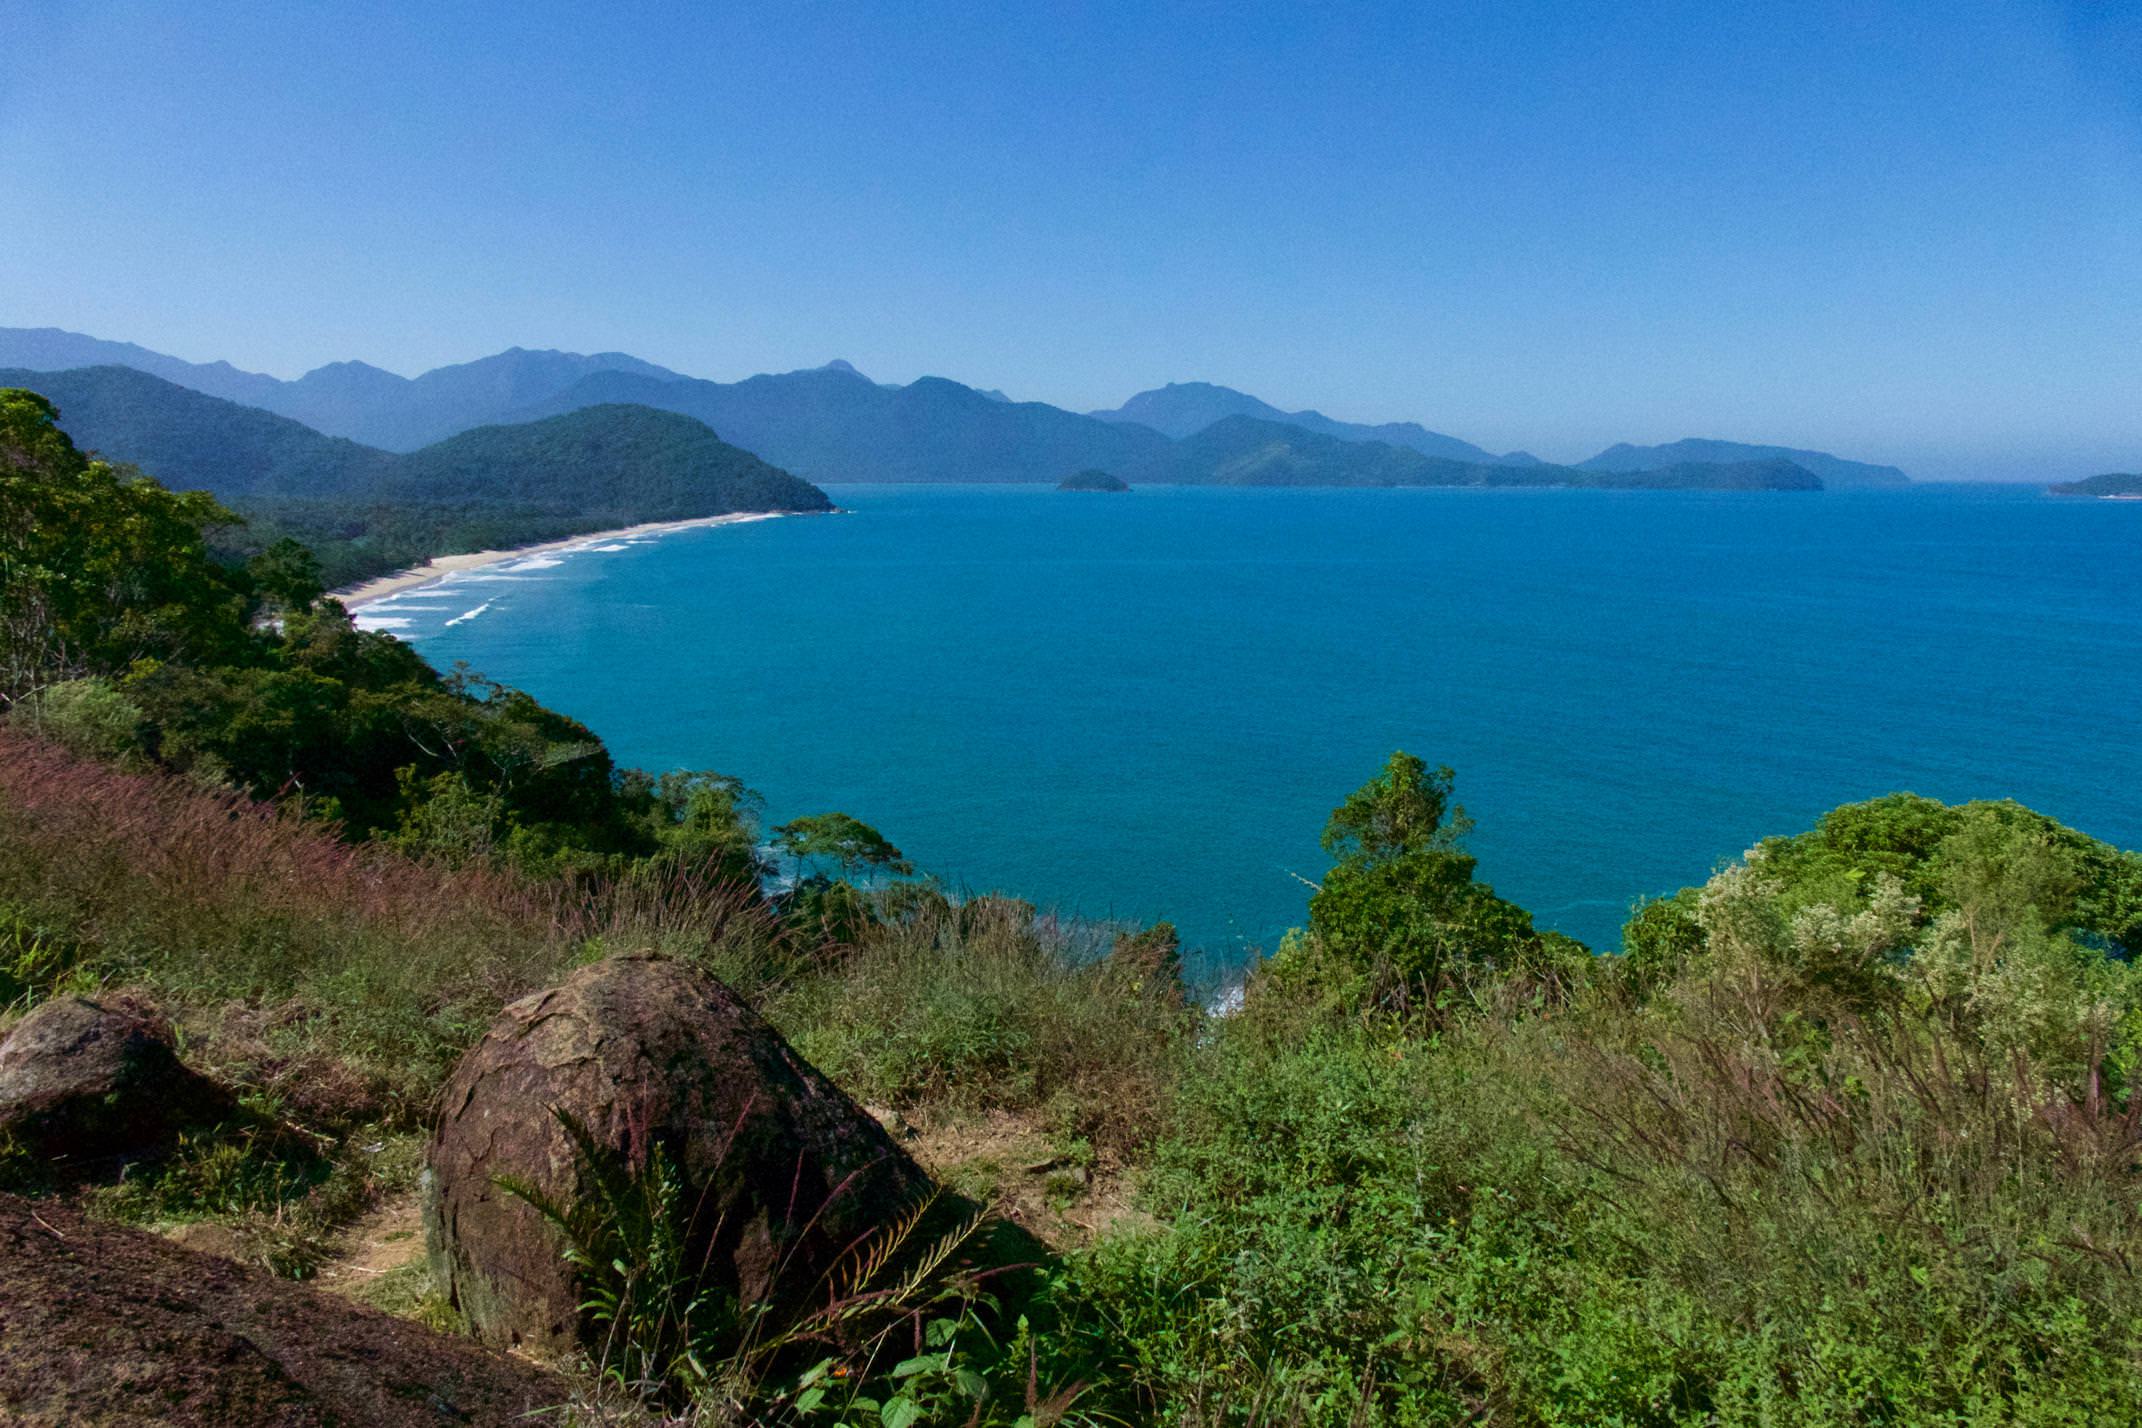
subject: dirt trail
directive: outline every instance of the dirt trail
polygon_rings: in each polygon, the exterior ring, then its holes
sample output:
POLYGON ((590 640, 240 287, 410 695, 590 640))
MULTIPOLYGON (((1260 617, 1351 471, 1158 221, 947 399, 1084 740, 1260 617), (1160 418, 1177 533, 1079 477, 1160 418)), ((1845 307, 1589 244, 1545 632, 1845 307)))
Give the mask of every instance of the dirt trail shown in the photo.
POLYGON ((1058 1250, 1088 1244, 1113 1227, 1153 1223, 1135 1204, 1134 1188, 1122 1168, 1105 1157, 1083 1167, 1059 1152, 1045 1130, 1006 1111, 954 1116, 927 1126, 911 1126, 896 1116, 891 1118, 895 1136, 905 1135, 908 1151, 944 1183, 988 1201, 1000 1213, 1058 1250))
POLYGON ((321 1288, 344 1294, 361 1294, 368 1283, 422 1258, 424 1245, 419 1202, 414 1190, 386 1198, 337 1236, 332 1256, 320 1266, 316 1279, 321 1288))

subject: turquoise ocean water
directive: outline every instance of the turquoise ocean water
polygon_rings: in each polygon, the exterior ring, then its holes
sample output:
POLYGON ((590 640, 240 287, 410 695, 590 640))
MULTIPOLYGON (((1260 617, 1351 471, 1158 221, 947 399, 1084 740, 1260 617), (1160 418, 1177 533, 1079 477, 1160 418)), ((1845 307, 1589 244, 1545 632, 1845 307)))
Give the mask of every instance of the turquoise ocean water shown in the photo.
POLYGON ((588 722, 626 763, 731 771, 765 794, 772 819, 839 808, 879 826, 921 866, 968 890, 1007 890, 1072 914, 1174 921, 1220 965, 1301 922, 1325 814, 1397 747, 1455 767, 1483 877, 1549 925, 1609 947, 1632 899, 1699 880, 1765 833, 1797 831, 1835 803, 1905 788, 1946 799, 2010 795, 2123 846, 2142 846, 2142 504, 2053 499, 2019 487, 1765 494, 1145 489, 1123 496, 944 486, 827 488, 847 513, 699 530, 492 567, 364 611, 444 666, 461 659, 588 722))

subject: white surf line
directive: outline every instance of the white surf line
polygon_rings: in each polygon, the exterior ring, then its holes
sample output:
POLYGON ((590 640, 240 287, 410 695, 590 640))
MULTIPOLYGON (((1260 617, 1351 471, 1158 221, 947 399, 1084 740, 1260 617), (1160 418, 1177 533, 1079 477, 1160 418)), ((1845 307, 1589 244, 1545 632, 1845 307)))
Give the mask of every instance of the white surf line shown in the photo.
POLYGON ((446 621, 441 628, 448 628, 475 619, 489 609, 495 601, 487 600, 478 606, 460 615, 446 621))
POLYGON ((605 549, 615 544, 637 545, 681 531, 766 521, 804 512, 734 512, 716 516, 644 524, 503 550, 491 550, 434 557, 419 565, 329 592, 353 611, 398 596, 430 591, 448 580, 508 580, 517 578, 509 574, 489 574, 490 569, 537 571, 556 563, 551 557, 605 549))

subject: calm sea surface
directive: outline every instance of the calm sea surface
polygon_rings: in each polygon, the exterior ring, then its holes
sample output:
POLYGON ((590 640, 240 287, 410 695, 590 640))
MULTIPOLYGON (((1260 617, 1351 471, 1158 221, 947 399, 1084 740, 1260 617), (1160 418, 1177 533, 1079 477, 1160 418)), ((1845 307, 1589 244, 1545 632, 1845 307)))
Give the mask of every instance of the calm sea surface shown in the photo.
POLYGON ((480 571, 364 612, 444 666, 461 659, 584 720, 629 764, 731 771, 765 794, 771 819, 839 808, 879 826, 921 866, 971 890, 1002 889, 1085 916, 1171 920, 1223 965, 1301 921, 1325 814, 1397 747, 1455 767, 1483 877, 1549 925, 1608 947, 1632 899, 1697 881, 1765 833, 1799 831, 1830 805, 1904 788, 1947 799, 2011 796, 2122 846, 2142 846, 2142 504, 2054 499, 2017 487, 1791 495, 1544 492, 1142 489, 1124 497, 1001 487, 829 487, 847 514, 706 529, 480 571))

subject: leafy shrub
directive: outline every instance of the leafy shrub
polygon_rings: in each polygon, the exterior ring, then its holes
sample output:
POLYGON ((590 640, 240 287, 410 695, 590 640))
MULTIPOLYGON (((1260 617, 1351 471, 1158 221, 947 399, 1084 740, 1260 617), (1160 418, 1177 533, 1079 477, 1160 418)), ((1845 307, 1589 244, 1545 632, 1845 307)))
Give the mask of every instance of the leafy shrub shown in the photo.
POLYGON ((878 1423, 893 1428, 928 1422, 1009 1422, 992 1408, 1018 1397, 992 1383, 988 1372, 1004 1365, 987 1323, 994 1307, 977 1276, 961 1268, 956 1259, 983 1227, 979 1213, 948 1223, 934 1195, 910 1207, 890 1207, 881 1227, 844 1251, 809 1294, 783 1297, 804 1307, 783 1311, 767 1303, 740 1303, 704 1282, 689 1249, 709 1236, 679 1174, 659 1145, 637 1169, 597 1145, 580 1124, 560 1113, 590 1193, 576 1203, 559 1203, 523 1181, 501 1180, 501 1188, 533 1207, 554 1229, 588 1296, 581 1309, 602 1336, 594 1357, 599 1374, 644 1401, 719 1414, 730 1421, 878 1423))
POLYGON ((899 1107, 928 1102, 1040 1112, 1057 1128, 1122 1151, 1155 1132, 1193 1016, 1175 983, 1120 975, 1100 954, 1106 944, 1036 922, 1030 905, 992 898, 959 905, 907 892, 893 898, 898 915, 878 921, 839 960, 770 1002, 769 1014, 806 1057, 861 1097, 899 1107))

